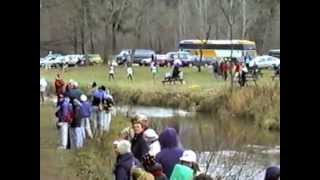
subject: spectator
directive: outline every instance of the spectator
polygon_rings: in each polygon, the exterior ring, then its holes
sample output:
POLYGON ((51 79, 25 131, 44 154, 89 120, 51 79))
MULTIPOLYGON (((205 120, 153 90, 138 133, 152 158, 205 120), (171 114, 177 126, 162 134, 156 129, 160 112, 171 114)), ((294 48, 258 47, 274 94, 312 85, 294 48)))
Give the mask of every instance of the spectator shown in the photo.
POLYGON ((58 98, 59 103, 58 109, 56 113, 56 117, 58 118, 57 126, 59 130, 60 136, 60 146, 57 148, 60 149, 67 149, 69 132, 69 123, 71 123, 73 116, 72 112, 73 114, 72 106, 68 97, 64 97, 61 93, 58 98))
POLYGON ((144 130, 143 125, 141 122, 137 121, 133 122, 134 137, 133 138, 131 141, 132 146, 131 149, 132 152, 137 159, 141 162, 144 155, 148 153, 149 149, 149 148, 144 138, 143 137, 143 133, 145 129, 144 130))
POLYGON ((152 155, 150 156, 155 156, 160 152, 161 148, 160 143, 158 139, 159 136, 158 135, 154 130, 149 128, 150 129, 145 130, 143 134, 143 138, 144 138, 149 148, 149 150, 148 154, 152 155))
POLYGON ((64 89, 65 83, 63 79, 63 77, 62 79, 60 74, 59 72, 56 76, 55 83, 55 88, 57 97, 59 94, 64 94, 64 89))
POLYGON ((115 151, 117 158, 114 170, 113 172, 115 176, 115 180, 130 180, 131 178, 131 168, 136 165, 139 166, 140 164, 138 160, 133 156, 130 150, 131 150, 131 145, 129 141, 125 140, 122 140, 114 142, 115 147, 115 151))
POLYGON ((132 179, 135 180, 155 180, 154 176, 148 172, 147 172, 141 168, 139 167, 134 166, 136 167, 133 167, 131 171, 132 175, 132 179))
POLYGON ((73 103, 74 103, 74 118, 70 125, 70 141, 71 149, 79 149, 83 147, 84 141, 84 134, 83 136, 84 131, 83 127, 81 125, 81 119, 82 121, 81 112, 81 103, 76 98, 73 103))
POLYGON ((87 100, 87 95, 86 97, 83 93, 80 98, 81 102, 80 110, 81 116, 81 125, 85 131, 83 134, 85 134, 85 137, 89 137, 91 140, 93 137, 90 124, 90 119, 92 111, 92 109, 91 105, 87 100))
POLYGON ((46 78, 41 78, 40 81, 40 103, 44 103, 45 100, 44 97, 46 93, 47 83, 45 79, 46 78))
POLYGON ((265 179, 263 180, 280 180, 280 168, 275 166, 271 166, 270 168, 269 166, 266 170, 265 179))
POLYGON ((187 151, 184 151, 182 156, 180 159, 180 163, 175 165, 174 169, 171 176, 170 175, 170 180, 182 180, 193 179, 199 169, 197 165, 196 155, 194 151, 190 150, 185 150, 187 151))
POLYGON ((143 157, 143 165, 144 169, 152 174, 155 178, 155 180, 166 180, 168 179, 164 173, 163 174, 163 169, 161 165, 162 164, 157 163, 154 156, 148 154, 143 157))
POLYGON ((159 139, 159 141, 161 146, 161 150, 156 156, 156 161, 160 163, 162 165, 164 172, 168 178, 169 177, 170 177, 174 167, 179 161, 179 159, 182 155, 183 151, 182 149, 178 147, 178 139, 176 130, 173 128, 167 128, 160 134, 159 139))

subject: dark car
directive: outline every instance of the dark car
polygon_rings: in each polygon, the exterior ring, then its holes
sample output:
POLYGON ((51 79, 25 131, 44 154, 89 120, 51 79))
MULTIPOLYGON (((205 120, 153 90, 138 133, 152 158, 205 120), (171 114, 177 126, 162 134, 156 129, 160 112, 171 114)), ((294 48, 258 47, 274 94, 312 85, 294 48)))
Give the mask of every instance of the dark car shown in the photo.
POLYGON ((120 52, 119 55, 116 56, 116 60, 119 65, 124 64, 128 59, 128 57, 132 51, 134 52, 133 59, 132 58, 132 63, 135 63, 140 65, 144 64, 142 63, 142 59, 144 59, 151 58, 153 54, 153 56, 155 56, 155 52, 153 50, 145 49, 125 49, 120 52))
POLYGON ((134 50, 133 63, 135 63, 140 65, 144 64, 140 61, 142 61, 142 59, 152 58, 152 56, 155 56, 155 52, 153 50, 145 49, 136 49, 134 50))

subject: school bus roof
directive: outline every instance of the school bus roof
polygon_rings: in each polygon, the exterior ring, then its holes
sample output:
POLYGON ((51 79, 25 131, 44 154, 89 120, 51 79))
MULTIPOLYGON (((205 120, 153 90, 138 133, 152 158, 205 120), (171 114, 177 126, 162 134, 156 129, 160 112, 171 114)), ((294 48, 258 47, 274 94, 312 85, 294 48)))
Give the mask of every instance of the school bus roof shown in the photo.
MULTIPOLYGON (((255 43, 255 42, 247 40, 209 40, 208 39, 207 44, 250 44, 254 45, 255 43)), ((205 42, 205 40, 191 39, 189 40, 184 40, 180 41, 180 44, 189 43, 200 44, 205 42)))

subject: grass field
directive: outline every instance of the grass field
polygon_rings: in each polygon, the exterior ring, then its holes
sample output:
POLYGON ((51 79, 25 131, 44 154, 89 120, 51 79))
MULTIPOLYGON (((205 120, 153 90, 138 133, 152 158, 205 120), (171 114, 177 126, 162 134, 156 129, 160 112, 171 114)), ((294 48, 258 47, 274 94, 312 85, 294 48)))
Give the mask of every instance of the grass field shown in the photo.
MULTIPOLYGON (((126 77, 126 68, 122 67, 116 67, 116 81, 108 80, 107 68, 104 66, 89 66, 87 67, 69 68, 68 72, 65 72, 63 77, 67 81, 70 79, 74 79, 83 87, 87 87, 91 82, 95 81, 99 84, 103 84, 112 89, 116 88, 125 89, 139 89, 145 91, 175 91, 182 91, 184 92, 189 91, 200 90, 205 91, 216 90, 230 86, 230 81, 216 80, 213 76, 212 69, 207 68, 203 68, 202 72, 199 73, 196 68, 183 68, 185 82, 187 83, 183 85, 179 85, 171 86, 169 85, 163 86, 161 82, 163 79, 166 72, 171 72, 171 69, 166 67, 160 68, 155 81, 153 81, 151 73, 149 67, 134 67, 134 81, 130 82, 126 77)), ((53 69, 51 70, 40 70, 40 74, 50 81, 54 80, 56 74, 60 70, 53 69)), ((259 84, 267 84, 271 83, 271 71, 264 71, 265 77, 259 81, 259 84)))

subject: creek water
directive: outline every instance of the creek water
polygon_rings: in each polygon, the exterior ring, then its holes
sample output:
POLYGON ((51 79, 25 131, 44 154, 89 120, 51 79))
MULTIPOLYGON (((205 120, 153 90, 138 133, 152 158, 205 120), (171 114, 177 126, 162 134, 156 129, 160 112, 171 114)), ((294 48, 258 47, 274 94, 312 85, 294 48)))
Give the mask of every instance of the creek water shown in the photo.
POLYGON ((224 179, 249 179, 258 180, 263 179, 266 167, 273 165, 280 167, 280 132, 275 132, 265 131, 259 128, 251 122, 249 122, 244 119, 235 119, 230 117, 229 119, 218 119, 212 116, 192 113, 182 110, 167 108, 136 106, 122 106, 115 108, 114 115, 124 115, 129 116, 136 113, 145 114, 151 121, 152 126, 159 134, 166 127, 173 127, 177 130, 181 144, 184 149, 192 149, 197 153, 200 169, 207 172, 215 177, 220 176, 224 179))

